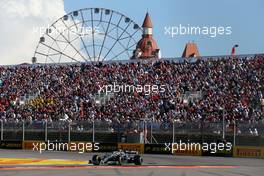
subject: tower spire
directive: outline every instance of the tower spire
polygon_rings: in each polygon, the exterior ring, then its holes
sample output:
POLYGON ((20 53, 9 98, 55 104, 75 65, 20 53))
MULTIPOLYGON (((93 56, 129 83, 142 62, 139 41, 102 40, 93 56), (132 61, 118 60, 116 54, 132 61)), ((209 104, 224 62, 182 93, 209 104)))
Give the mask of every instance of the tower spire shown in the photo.
POLYGON ((153 28, 152 22, 150 16, 148 12, 147 11, 142 27, 145 28, 153 28))

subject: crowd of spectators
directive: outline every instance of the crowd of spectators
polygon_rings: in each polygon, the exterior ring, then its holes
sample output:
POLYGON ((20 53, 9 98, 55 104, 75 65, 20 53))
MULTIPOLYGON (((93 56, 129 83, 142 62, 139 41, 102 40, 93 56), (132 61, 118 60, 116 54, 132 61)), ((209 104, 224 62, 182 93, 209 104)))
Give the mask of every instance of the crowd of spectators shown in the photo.
POLYGON ((203 60, 199 59, 195 62, 184 62, 180 63, 173 60, 144 61, 122 62, 107 62, 79 64, 30 65, 10 66, 0 66, 0 119, 7 121, 21 121, 19 120, 39 121, 46 119, 50 121, 68 120, 77 121, 90 121, 93 119, 100 121, 113 122, 130 122, 141 119, 150 119, 157 122, 171 121, 174 120, 178 122, 194 122, 202 120, 213 122, 219 122, 224 118, 228 121, 234 120, 255 123, 253 122, 264 121, 263 94, 264 96, 264 56, 260 55, 251 58, 223 58, 203 60), (97 103, 97 97, 101 97, 105 95, 98 95, 101 86, 115 84, 122 85, 165 85, 165 92, 152 92, 148 95, 136 92, 124 92, 114 93, 107 97, 105 101, 101 103, 97 103), (188 92, 194 94, 199 92, 200 98, 195 98, 183 96, 188 92))

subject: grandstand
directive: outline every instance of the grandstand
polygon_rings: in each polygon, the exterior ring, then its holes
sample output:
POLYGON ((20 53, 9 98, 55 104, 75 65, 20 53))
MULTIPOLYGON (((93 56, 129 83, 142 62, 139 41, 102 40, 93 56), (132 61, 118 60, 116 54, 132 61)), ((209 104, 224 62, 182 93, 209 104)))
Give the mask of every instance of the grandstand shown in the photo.
POLYGON ((1 97, 0 106, 0 116, 3 121, 13 122, 26 121, 32 122, 46 120, 51 122, 63 120, 70 121, 86 121, 92 118, 112 124, 119 123, 132 123, 143 118, 152 120, 161 124, 175 121, 179 123, 198 122, 202 120, 208 122, 222 122, 224 116, 227 124, 231 124, 235 119, 237 123, 248 123, 255 124, 264 122, 263 105, 263 79, 264 55, 251 55, 253 56, 222 57, 211 59, 202 57, 195 60, 185 58, 181 63, 178 59, 142 60, 134 60, 126 62, 118 61, 77 64, 26 65, 8 66, 0 67, 0 78, 1 82, 0 93, 1 97), (165 85, 165 92, 151 92, 147 94, 143 92, 113 92, 105 98, 105 92, 99 93, 102 98, 98 99, 100 86, 115 84, 123 85, 165 85))

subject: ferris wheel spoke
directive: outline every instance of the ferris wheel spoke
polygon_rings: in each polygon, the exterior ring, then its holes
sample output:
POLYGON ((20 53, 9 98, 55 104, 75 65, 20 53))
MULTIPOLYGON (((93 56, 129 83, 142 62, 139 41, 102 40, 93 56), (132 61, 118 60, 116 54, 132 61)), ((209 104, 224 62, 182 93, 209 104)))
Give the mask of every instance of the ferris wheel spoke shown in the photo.
MULTIPOLYGON (((91 60, 92 60, 89 53, 85 44, 82 36, 80 36, 81 41, 85 49, 85 51, 91 62, 91 60)), ((84 22, 84 18, 82 10, 80 11, 81 13, 82 22, 81 35, 83 32, 84 22)))
MULTIPOLYGON (((111 26, 115 26, 110 30, 108 30, 108 33, 110 33, 115 30, 120 30, 118 29, 122 30, 125 30, 125 32, 127 35, 131 35, 132 37, 133 33, 132 35, 128 33, 125 29, 126 28, 122 28, 122 27, 112 23, 108 21, 101 21, 104 23, 108 23, 106 24, 110 23, 111 26)), ((85 19, 84 24, 82 24, 83 28, 87 22, 92 22, 92 20, 86 20, 85 19)), ((80 24, 80 23, 84 23, 83 22, 79 22, 79 23, 76 23, 76 25, 80 24)), ((136 34, 139 30, 136 30, 138 31, 135 31, 136 34)), ((93 20, 97 22, 99 20, 93 20)), ((118 38, 118 35, 115 37, 118 38)), ((104 31, 105 33, 105 30, 104 31)))
POLYGON ((134 43, 135 43, 139 42, 135 40, 134 37, 139 31, 140 33, 140 30, 137 30, 131 35, 130 39, 133 39, 134 43))
POLYGON ((141 31, 140 30, 136 30, 131 36, 131 37, 134 41, 135 43, 139 42, 137 41, 132 37, 137 33, 141 31))
MULTIPOLYGON (((108 50, 110 49, 104 46, 103 48, 107 50, 108 50)), ((92 45, 88 45, 87 47, 92 47, 94 45, 90 44, 92 45)), ((112 54, 115 55, 117 54, 113 52, 115 51, 111 51, 112 54)), ((101 45, 97 45, 95 44, 96 47, 101 47, 101 45)), ((83 50, 85 48, 80 49, 83 50)))
POLYGON ((130 38, 131 38, 131 36, 127 36, 127 37, 120 38, 119 41, 124 40, 130 38))
MULTIPOLYGON (((61 34, 63 33, 60 33, 66 41, 79 55, 87 62, 88 61, 79 51, 76 47, 75 48, 73 44, 72 46, 72 41, 70 41, 69 33, 70 35, 69 29, 70 29, 68 25, 62 20, 63 24, 64 24, 68 31, 68 41, 64 35, 61 34)), ((73 40, 74 41, 80 37, 78 34, 78 37, 73 40)), ((77 27, 76 24, 75 26, 77 27)))
MULTIPOLYGON (((127 38, 132 39, 133 39, 133 37, 138 31, 138 30, 133 33, 134 34, 129 34, 129 36, 122 38, 119 40, 129 39, 127 38)), ((137 41, 134 42, 137 43, 137 41)))
POLYGON ((126 50, 126 47, 119 41, 118 40, 119 45, 125 50, 126 50))
MULTIPOLYGON (((54 30, 57 30, 57 31, 64 39, 67 43, 68 44, 77 52, 78 52, 79 55, 86 61, 88 60, 77 50, 65 36, 64 34, 63 36, 63 33, 59 31, 55 26, 52 26, 56 29, 54 30)), ((66 24, 63 22, 65 25, 67 29, 68 29, 66 24)))
POLYGON ((93 49, 93 58, 95 61, 95 45, 94 32, 94 25, 93 14, 93 10, 91 10, 91 14, 92 26, 92 35, 93 49))
POLYGON ((53 56, 60 55, 60 53, 56 53, 52 54, 49 54, 49 56, 53 56))
POLYGON ((36 51, 36 54, 43 55, 41 56, 46 56, 47 57, 49 55, 41 53, 36 51))
POLYGON ((116 58, 125 52, 126 52, 131 48, 135 46, 137 44, 135 44, 133 45, 119 53, 112 58, 110 59, 112 60, 116 58))
MULTIPOLYGON (((61 48, 58 43, 57 39, 56 39, 48 34, 46 34, 47 36, 51 38, 56 45, 61 52, 61 48)), ((52 43, 52 45, 53 45, 53 44, 52 43)))
POLYGON ((99 26, 102 21, 103 14, 103 10, 101 10, 100 19, 98 24, 96 25, 99 26))
POLYGON ((100 59, 103 48, 105 43, 106 37, 108 34, 109 27, 112 19, 113 13, 112 11, 111 14, 109 22, 108 22, 106 31, 104 37, 102 45, 100 51, 98 59, 99 58, 100 59))
MULTIPOLYGON (((114 43, 110 49, 111 51, 113 49, 116 44, 120 39, 125 32, 126 29, 127 31, 128 26, 129 27, 131 23, 131 20, 127 26, 126 25, 125 31, 124 29, 123 31, 114 43)), ((102 59, 104 59, 108 56, 109 52, 110 51, 108 51, 104 58, 102 59)))
MULTIPOLYGON (((104 35, 114 40, 115 40, 117 39, 112 36, 108 34, 109 35, 104 35)), ((119 40, 118 43, 124 48, 122 49, 126 49, 126 48, 119 40)))
POLYGON ((72 15, 70 15, 74 25, 76 29, 77 32, 79 30, 74 18, 72 15))
MULTIPOLYGON (((102 26, 103 32, 104 33, 106 33, 106 30, 104 26, 103 27, 103 23, 100 23, 101 28, 102 26)), ((99 25, 98 24, 98 26, 99 26, 99 25)))
POLYGON ((131 40, 131 38, 130 38, 127 43, 126 48, 128 48, 131 40))
POLYGON ((44 44, 46 43, 40 43, 43 45, 49 48, 50 49, 51 49, 61 54, 62 55, 63 55, 77 62, 81 62, 72 57, 64 53, 59 51, 54 48, 51 47, 51 46, 44 44))
POLYGON ((52 57, 49 56, 51 55, 47 56, 47 58, 48 58, 54 63, 56 63, 53 59, 52 57))

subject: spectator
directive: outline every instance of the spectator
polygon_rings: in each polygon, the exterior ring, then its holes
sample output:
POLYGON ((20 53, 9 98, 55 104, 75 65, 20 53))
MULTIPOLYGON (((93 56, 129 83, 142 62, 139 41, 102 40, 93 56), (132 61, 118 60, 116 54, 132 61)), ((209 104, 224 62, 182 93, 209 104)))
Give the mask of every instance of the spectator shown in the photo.
POLYGON ((228 122, 234 119, 238 121, 256 122, 263 119, 263 109, 260 102, 263 97, 264 89, 263 85, 264 81, 263 67, 264 69, 264 60, 263 56, 255 56, 253 59, 241 58, 224 59, 220 58, 216 60, 200 60, 190 63, 186 62, 180 63, 173 60, 159 60, 154 63, 150 62, 131 62, 127 63, 117 62, 99 63, 86 64, 31 66, 24 66, 0 67, 0 118, 10 120, 28 120, 32 121, 46 119, 50 121, 58 121, 59 119, 84 120, 89 120, 93 115, 96 120, 114 123, 132 122, 143 118, 151 118, 160 123, 170 122, 175 119, 180 122, 197 121, 201 120, 216 122, 221 121, 223 114, 228 122), (99 86, 107 85, 117 83, 121 85, 165 85, 165 92, 155 93, 150 94, 121 92, 110 97, 103 97, 104 101, 99 105, 95 103, 95 97, 98 96, 99 86), (201 97, 193 95, 200 93, 201 97), (192 93, 188 97, 188 93, 192 93))

